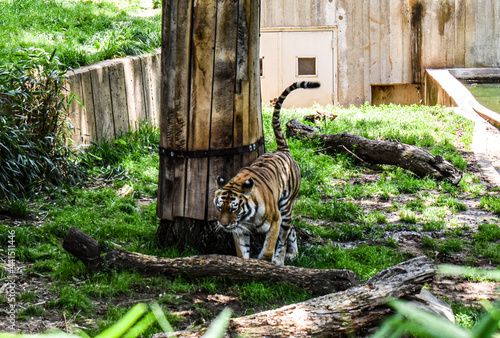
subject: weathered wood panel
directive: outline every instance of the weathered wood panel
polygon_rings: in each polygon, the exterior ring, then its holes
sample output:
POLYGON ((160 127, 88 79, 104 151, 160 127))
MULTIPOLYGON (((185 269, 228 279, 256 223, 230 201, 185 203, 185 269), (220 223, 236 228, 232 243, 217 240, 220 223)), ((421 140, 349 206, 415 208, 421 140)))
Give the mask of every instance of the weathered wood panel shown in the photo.
MULTIPOLYGON (((69 119, 73 127, 71 140, 77 144, 82 143, 82 131, 84 127, 84 124, 82 120, 82 115, 83 107, 78 103, 77 99, 72 99, 71 103, 69 107, 69 119)), ((74 73, 70 73, 68 77, 66 87, 69 93, 73 93, 77 98, 82 98, 82 90, 81 79, 74 73)), ((66 99, 69 99, 68 95, 66 99)))
POLYGON ((76 144, 86 143, 119 137, 123 133, 137 129, 138 122, 147 120, 151 125, 159 126, 159 115, 161 74, 160 51, 138 57, 129 57, 105 61, 68 72, 68 94, 74 94, 79 100, 73 100, 70 108, 71 120, 75 128, 73 139, 76 144))
MULTIPOLYGON (((245 155, 202 155, 198 157, 178 155, 182 151, 213 151, 249 145, 262 137, 262 123, 260 101, 258 45, 259 27, 259 2, 254 0, 192 0, 188 2, 177 0, 164 1, 163 52, 162 66, 163 78, 161 117, 161 148, 169 150, 169 154, 161 156, 157 214, 163 220, 174 221, 184 218, 213 221, 217 216, 212 201, 216 187, 217 175, 229 179, 243 166, 249 164, 262 152, 263 148, 245 155)), ((172 236, 181 235, 170 233, 176 228, 174 224, 166 229, 172 236)))
MULTIPOLYGON (((174 125, 172 145, 174 150, 188 150, 187 145, 189 114, 190 81, 189 72, 185 71, 190 68, 191 38, 190 40, 191 29, 182 30, 177 28, 176 32, 175 57, 173 64, 175 68, 174 76, 172 80, 175 87, 174 108, 172 112, 174 115, 174 125)), ((186 192, 186 159, 174 159, 174 178, 173 195, 173 201, 172 212, 174 216, 182 217, 186 208, 185 204, 186 192)), ((176 21, 179 26, 183 25, 190 28, 191 24, 193 5, 192 1, 177 1, 177 14, 176 21)))
POLYGON ((161 87, 161 53, 156 53, 152 55, 152 59, 150 77, 150 81, 149 85, 151 89, 150 93, 152 97, 153 102, 153 109, 148 113, 149 119, 153 125, 158 126, 159 124, 160 109, 161 87))
POLYGON ((136 73, 141 71, 141 69, 135 69, 134 65, 133 58, 124 58, 122 62, 124 69, 124 81, 126 96, 127 112, 128 116, 129 126, 134 127, 139 120, 140 111, 143 110, 142 101, 137 101, 142 99, 142 95, 137 95, 136 91, 136 87, 141 84, 136 80, 136 73))
MULTIPOLYGON (((221 149, 233 147, 234 130, 234 115, 228 116, 228 112, 236 112, 235 108, 234 91, 228 91, 236 82, 237 38, 238 33, 237 28, 239 1, 223 0, 217 1, 217 20, 214 65, 214 86, 213 91, 214 99, 212 104, 211 131, 210 149, 221 149)), ((217 188, 216 180, 219 175, 228 181, 235 171, 233 165, 234 161, 234 157, 211 157, 209 161, 208 190, 208 196, 213 196, 217 188)), ((211 202, 208 206, 208 215, 209 219, 216 219, 217 213, 214 205, 211 202)))
POLYGON ((89 67, 91 78, 91 83, 93 88, 99 88, 99 92, 94 90, 92 93, 94 105, 94 112, 96 120, 97 142, 106 139, 114 139, 115 135, 113 119, 113 114, 111 101, 111 97, 109 77, 109 67, 104 67, 103 63, 89 67))
MULTIPOLYGON (((210 148, 210 127, 212 101, 214 49, 215 45, 215 32, 213 28, 216 24, 216 0, 206 1, 204 6, 198 6, 199 2, 194 2, 197 9, 194 13, 193 24, 196 28, 193 32, 193 47, 192 51, 193 57, 198 62, 191 62, 191 85, 192 89, 190 109, 188 146, 190 150, 205 150, 210 148)), ((198 207, 191 210, 185 210, 184 214, 188 214, 197 219, 204 219, 206 215, 207 203, 208 172, 209 158, 193 158, 187 160, 187 177, 186 190, 195 193, 187 194, 186 207, 197 205, 198 207)))
MULTIPOLYGON (((260 1, 245 0, 243 8, 240 7, 240 11, 245 10, 245 18, 249 36, 247 40, 248 46, 247 48, 248 52, 247 70, 248 74, 248 85, 249 89, 248 93, 249 109, 244 109, 243 120, 243 126, 248 126, 248 128, 244 128, 243 144, 249 144, 257 142, 263 135, 263 125, 261 109, 260 69, 259 50, 254 46, 259 46, 260 32, 260 1)), ((266 150, 263 144, 261 148, 256 151, 248 153, 242 156, 242 167, 250 164, 261 154, 266 150)))
POLYGON ((84 142, 89 143, 92 141, 97 141, 97 132, 95 115, 94 110, 94 104, 92 90, 92 84, 90 72, 87 70, 81 70, 81 72, 76 72, 79 77, 81 77, 82 89, 82 97, 80 97, 84 107, 80 112, 82 114, 84 123, 87 127, 86 134, 81 133, 84 135, 84 142))
POLYGON ((159 55, 153 54, 147 54, 140 58, 142 70, 142 81, 138 82, 142 84, 145 106, 145 120, 152 121, 153 125, 158 120, 159 112, 159 68, 161 64, 159 55))
POLYGON ((122 62, 118 61, 109 64, 109 73, 110 93, 112 108, 114 128, 115 137, 119 137, 123 134, 129 131, 129 123, 127 102, 125 86, 124 67, 122 62))
POLYGON ((341 104, 361 104, 370 100, 370 84, 422 83, 425 68, 475 67, 500 67, 500 1, 482 0, 361 0, 354 1, 342 0, 323 1, 313 0, 265 0, 262 5, 262 28, 271 28, 298 27, 305 28, 313 26, 319 27, 330 26, 338 28, 338 74, 339 80, 338 97, 341 104))

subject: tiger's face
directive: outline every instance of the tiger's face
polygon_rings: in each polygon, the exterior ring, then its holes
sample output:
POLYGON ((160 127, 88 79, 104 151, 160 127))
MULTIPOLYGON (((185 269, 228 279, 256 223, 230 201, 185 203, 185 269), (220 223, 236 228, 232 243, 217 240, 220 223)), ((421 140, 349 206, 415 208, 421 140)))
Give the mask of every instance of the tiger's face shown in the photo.
POLYGON ((241 231, 240 222, 241 218, 246 214, 245 204, 252 187, 253 187, 253 180, 244 182, 241 186, 242 192, 234 191, 230 185, 231 184, 225 185, 225 181, 220 176, 217 180, 218 189, 215 194, 214 202, 219 214, 217 223, 219 227, 226 231, 233 232, 241 231))
POLYGON ((218 218, 217 224, 223 229, 227 231, 232 231, 237 228, 240 218, 240 213, 241 209, 240 200, 238 196, 232 192, 224 191, 219 191, 217 191, 221 193, 216 193, 216 196, 214 202, 217 209, 219 213, 218 218))

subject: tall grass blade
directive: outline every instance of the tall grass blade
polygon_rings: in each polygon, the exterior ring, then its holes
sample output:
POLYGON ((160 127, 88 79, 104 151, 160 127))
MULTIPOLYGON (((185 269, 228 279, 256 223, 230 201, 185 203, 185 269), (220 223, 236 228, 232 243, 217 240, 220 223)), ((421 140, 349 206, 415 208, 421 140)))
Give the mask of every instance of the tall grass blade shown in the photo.
POLYGON ((96 338, 117 338, 122 336, 128 329, 134 325, 137 321, 147 310, 147 305, 143 303, 137 304, 131 309, 116 323, 95 337, 96 338))
POLYGON ((151 304, 150 307, 152 311, 152 312, 155 316, 156 320, 164 332, 174 332, 174 330, 167 319, 163 311, 156 301, 155 303, 151 304))
POLYGON ((229 320, 233 311, 229 308, 225 308, 214 320, 207 331, 206 332, 203 336, 203 338, 216 338, 223 337, 226 330, 229 324, 229 320))
POLYGON ((151 312, 146 315, 135 325, 127 331, 125 335, 121 336, 124 338, 135 338, 137 337, 147 330, 155 321, 155 317, 154 313, 151 312))
POLYGON ((488 302, 485 307, 486 307, 487 311, 480 319, 478 323, 476 324, 472 330, 474 337, 480 338, 484 338, 493 337, 495 333, 500 332, 500 302, 495 306, 493 306, 488 302))
POLYGON ((408 332, 411 334, 415 334, 419 336, 441 338, 470 338, 474 336, 468 331, 453 324, 447 320, 438 317, 425 311, 420 309, 409 303, 401 301, 392 301, 388 304, 408 320, 408 323, 405 322, 404 326, 408 326, 408 332))

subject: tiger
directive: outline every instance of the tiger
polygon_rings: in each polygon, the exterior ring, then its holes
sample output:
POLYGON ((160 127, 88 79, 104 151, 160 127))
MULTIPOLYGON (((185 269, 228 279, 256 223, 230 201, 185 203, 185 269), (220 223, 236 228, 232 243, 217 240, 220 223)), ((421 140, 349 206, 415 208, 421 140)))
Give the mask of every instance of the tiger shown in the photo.
POLYGON ((217 189, 215 193, 214 202, 218 215, 217 226, 225 231, 233 233, 237 256, 241 258, 250 258, 250 235, 254 232, 265 233, 265 241, 257 259, 265 260, 283 266, 285 259, 291 259, 297 255, 298 249, 296 232, 291 223, 292 209, 298 194, 301 182, 301 173, 298 165, 291 155, 286 139, 280 125, 280 111, 285 98, 293 91, 299 88, 310 89, 319 87, 321 83, 303 81, 294 83, 285 89, 275 104, 272 119, 273 128, 277 145, 277 151, 265 153, 258 158, 249 166, 242 168, 227 184, 223 177, 217 177, 217 189))

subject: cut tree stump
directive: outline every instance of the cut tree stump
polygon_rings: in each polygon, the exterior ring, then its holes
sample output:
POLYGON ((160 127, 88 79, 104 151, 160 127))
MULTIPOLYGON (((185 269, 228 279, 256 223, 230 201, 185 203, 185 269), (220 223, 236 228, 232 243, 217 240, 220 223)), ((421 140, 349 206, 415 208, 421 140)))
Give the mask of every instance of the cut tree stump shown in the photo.
POLYGON ((177 258, 165 258, 120 250, 113 250, 103 256, 96 240, 75 227, 71 227, 63 240, 63 248, 81 260, 90 269, 95 271, 106 267, 122 269, 131 269, 147 275, 162 275, 167 277, 174 278, 179 275, 192 279, 199 279, 209 277, 222 277, 228 280, 237 281, 260 281, 287 282, 300 287, 316 295, 322 295, 359 285, 359 278, 353 271, 347 270, 321 269, 310 269, 291 266, 281 266, 265 261, 254 259, 243 259, 235 256, 215 255, 205 255, 177 258))
MULTIPOLYGON (((435 274, 435 267, 433 261, 424 255, 385 269, 362 285, 340 292, 326 295, 303 302, 230 320, 229 328, 226 333, 226 337, 317 337, 352 337, 361 331, 365 332, 370 329, 377 326, 382 318, 392 311, 386 304, 389 299, 398 299, 405 296, 418 294, 424 283, 431 282, 435 274)), ((196 328, 192 330, 179 331, 171 334, 155 334, 154 338, 171 337, 196 337, 201 336, 207 328, 196 328)))
POLYGON ((408 170, 414 173, 419 177, 429 176, 434 178, 439 181, 446 179, 452 184, 456 185, 461 181, 462 174, 458 169, 440 155, 434 156, 428 152, 417 146, 394 142, 373 140, 345 132, 337 134, 323 134, 317 133, 318 128, 305 125, 295 119, 287 122, 287 137, 303 139, 317 140, 321 142, 324 151, 331 153, 347 152, 353 155, 362 161, 372 164, 384 164, 395 165, 408 170))

